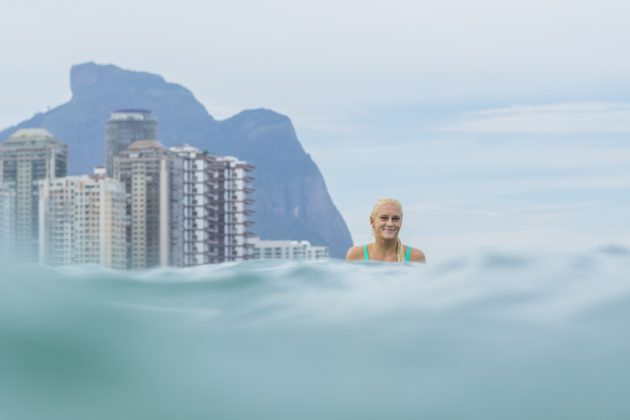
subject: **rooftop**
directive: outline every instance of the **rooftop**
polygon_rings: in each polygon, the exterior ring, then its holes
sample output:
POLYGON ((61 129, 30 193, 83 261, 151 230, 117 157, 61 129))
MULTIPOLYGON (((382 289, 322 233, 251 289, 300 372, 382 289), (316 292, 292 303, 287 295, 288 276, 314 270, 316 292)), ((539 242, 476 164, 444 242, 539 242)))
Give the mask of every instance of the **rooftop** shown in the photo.
POLYGON ((110 117, 110 121, 126 120, 149 121, 156 121, 149 110, 139 109, 120 109, 112 112, 110 117))
POLYGON ((139 140, 134 142, 128 146, 127 150, 135 150, 156 149, 165 149, 165 148, 159 141, 155 140, 139 140))
POLYGON ((151 112, 150 110, 135 108, 128 108, 126 109, 118 109, 113 111, 113 113, 134 113, 151 114, 151 112))
POLYGON ((174 146, 173 146, 168 149, 174 152, 186 152, 197 153, 201 153, 201 151, 197 148, 188 144, 180 144, 182 145, 174 146))
POLYGON ((13 134, 7 139, 7 143, 23 143, 35 141, 42 141, 52 143, 60 143, 48 130, 41 128, 26 128, 24 129, 20 129, 13 134))

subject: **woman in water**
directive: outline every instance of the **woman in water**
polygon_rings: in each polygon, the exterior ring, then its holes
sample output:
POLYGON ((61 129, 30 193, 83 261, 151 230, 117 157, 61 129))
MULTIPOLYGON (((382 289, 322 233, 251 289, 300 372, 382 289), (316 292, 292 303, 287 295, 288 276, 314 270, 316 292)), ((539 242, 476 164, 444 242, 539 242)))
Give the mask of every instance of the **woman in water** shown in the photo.
POLYGON ((354 246, 349 249, 346 256, 346 260, 374 260, 379 261, 402 262, 412 261, 415 262, 426 262, 424 253, 418 249, 403 245, 398 237, 402 224, 402 206, 400 202, 394 199, 379 199, 373 207, 370 217, 370 222, 375 241, 372 243, 361 246, 354 246))

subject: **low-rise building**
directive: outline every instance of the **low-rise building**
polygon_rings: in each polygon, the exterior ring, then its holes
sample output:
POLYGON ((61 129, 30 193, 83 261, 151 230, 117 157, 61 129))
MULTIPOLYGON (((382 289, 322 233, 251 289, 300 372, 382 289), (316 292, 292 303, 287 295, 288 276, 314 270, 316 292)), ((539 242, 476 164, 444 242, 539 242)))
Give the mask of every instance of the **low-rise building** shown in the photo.
POLYGON ((253 246, 253 259, 275 259, 298 260, 316 260, 329 258, 329 249, 325 246, 312 246, 309 241, 304 240, 300 241, 284 240, 262 240, 255 238, 251 241, 253 246))

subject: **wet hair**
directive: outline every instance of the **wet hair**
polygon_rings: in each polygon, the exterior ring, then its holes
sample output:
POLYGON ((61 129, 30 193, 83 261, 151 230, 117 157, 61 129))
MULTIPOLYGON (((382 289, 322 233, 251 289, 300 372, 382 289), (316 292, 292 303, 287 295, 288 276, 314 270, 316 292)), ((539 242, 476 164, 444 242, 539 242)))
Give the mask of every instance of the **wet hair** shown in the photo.
MULTIPOLYGON (((388 204, 397 207, 401 214, 402 219, 403 211, 402 204, 398 200, 391 198, 381 198, 376 201, 373 207, 371 212, 370 217, 375 219, 379 208, 384 205, 388 204)), ((397 247, 396 251, 397 261, 403 262, 405 258, 405 251, 401 240, 397 237, 397 247)), ((376 238, 376 233, 372 227, 373 234, 376 238)))

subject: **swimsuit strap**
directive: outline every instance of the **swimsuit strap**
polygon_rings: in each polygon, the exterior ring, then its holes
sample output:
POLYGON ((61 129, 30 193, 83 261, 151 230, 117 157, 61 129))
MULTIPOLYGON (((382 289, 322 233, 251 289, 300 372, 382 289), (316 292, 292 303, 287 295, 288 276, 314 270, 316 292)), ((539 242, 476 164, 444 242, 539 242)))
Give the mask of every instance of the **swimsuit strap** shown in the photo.
POLYGON ((364 260, 367 261, 369 260, 368 252, 367 248, 367 244, 364 244, 363 246, 364 260))
POLYGON ((410 258, 411 250, 411 246, 407 246, 407 249, 405 257, 405 262, 409 262, 410 258))

